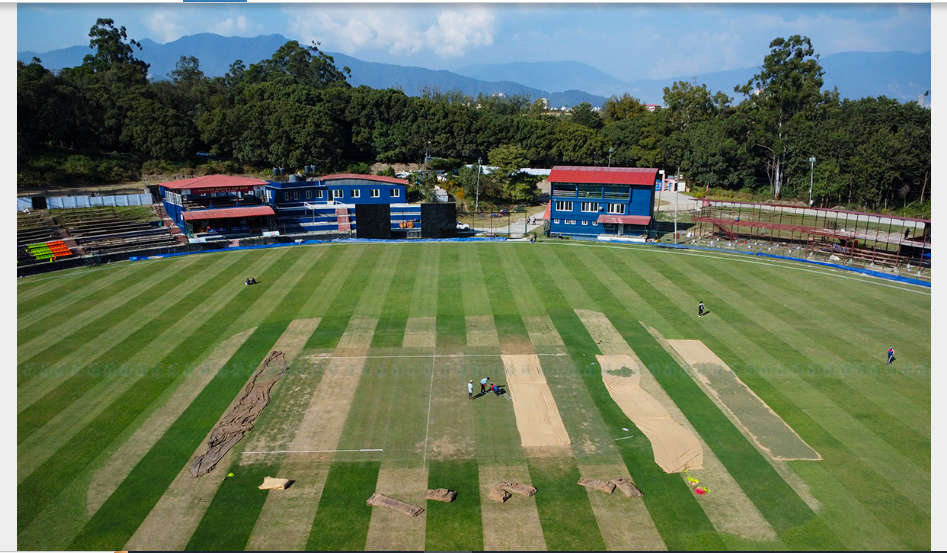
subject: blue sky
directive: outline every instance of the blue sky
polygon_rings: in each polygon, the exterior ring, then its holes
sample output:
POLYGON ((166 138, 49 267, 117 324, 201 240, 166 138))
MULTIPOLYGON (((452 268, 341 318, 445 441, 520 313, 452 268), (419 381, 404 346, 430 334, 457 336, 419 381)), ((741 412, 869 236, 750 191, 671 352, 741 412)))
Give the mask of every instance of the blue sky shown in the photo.
POLYGON ((126 26, 129 37, 165 43, 187 35, 208 32, 229 36, 280 34, 307 44, 313 40, 321 42, 323 51, 343 53, 368 61, 453 70, 468 64, 568 60, 584 62, 622 80, 674 77, 761 65, 771 39, 798 34, 808 36, 821 56, 844 51, 905 51, 919 53, 931 50, 931 4, 694 4, 420 3, 371 3, 123 4, 21 4, 17 4, 17 51, 41 52, 88 43, 88 31, 99 17, 113 18, 117 26, 126 26))

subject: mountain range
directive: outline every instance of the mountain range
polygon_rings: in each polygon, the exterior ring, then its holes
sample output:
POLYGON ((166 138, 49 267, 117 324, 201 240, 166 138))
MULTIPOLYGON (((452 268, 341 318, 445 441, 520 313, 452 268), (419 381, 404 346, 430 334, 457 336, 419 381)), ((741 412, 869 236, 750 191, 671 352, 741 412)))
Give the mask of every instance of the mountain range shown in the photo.
MULTIPOLYGON (((721 91, 740 101, 733 87, 745 84, 760 68, 753 67, 670 78, 623 81, 584 63, 573 61, 466 65, 454 71, 439 70, 364 61, 344 54, 325 52, 333 57, 337 66, 351 68, 350 83, 354 86, 364 85, 373 88, 399 88, 409 95, 418 96, 424 88, 446 92, 457 90, 474 97, 480 94, 528 95, 532 99, 547 98, 550 107, 573 106, 585 101, 599 107, 610 96, 626 93, 648 104, 662 104, 663 89, 678 81, 704 84, 712 92, 721 91)), ((931 53, 885 52, 843 52, 820 57, 819 61, 824 70, 824 90, 836 87, 843 98, 855 98, 885 96, 904 102, 915 101, 931 88, 931 53)), ((225 75, 233 61, 240 60, 247 66, 269 57, 289 39, 277 34, 245 38, 202 33, 183 37, 163 45, 148 39, 141 40, 142 50, 135 52, 136 57, 150 64, 150 76, 154 79, 166 79, 181 56, 193 56, 199 60, 201 70, 209 77, 225 75)), ((43 67, 53 70, 79 65, 91 49, 86 45, 38 53, 27 51, 17 52, 17 59, 29 64, 34 56, 42 60, 43 67)), ((923 99, 928 106, 931 95, 923 99)))

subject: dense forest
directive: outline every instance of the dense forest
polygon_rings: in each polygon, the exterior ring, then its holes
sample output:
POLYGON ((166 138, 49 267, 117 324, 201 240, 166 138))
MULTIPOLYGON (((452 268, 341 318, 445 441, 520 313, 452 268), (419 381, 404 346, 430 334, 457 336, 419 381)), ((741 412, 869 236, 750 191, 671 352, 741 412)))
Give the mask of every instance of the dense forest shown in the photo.
MULTIPOLYGON (((248 66, 236 59, 224 77, 204 76, 198 59, 183 56, 166 79, 148 80, 148 65, 134 56, 141 46, 110 19, 99 19, 90 32, 90 53, 79 66, 52 72, 35 57, 30 64, 17 61, 17 180, 19 188, 56 184, 116 182, 139 179, 143 173, 216 172, 267 174, 273 166, 296 172, 313 164, 321 174, 340 171, 366 172, 375 163, 418 163, 431 156, 454 166, 481 161, 501 167, 494 194, 512 201, 527 199, 535 187, 502 171, 524 166, 549 168, 556 164, 655 167, 683 176, 695 191, 808 201, 811 187, 814 206, 841 206, 930 217, 931 111, 914 102, 902 103, 885 97, 841 100, 836 90, 822 90, 824 72, 808 38, 799 36, 774 39, 756 77, 732 90, 739 99, 694 83, 678 82, 665 90, 663 106, 652 112, 630 95, 610 97, 599 111, 584 103, 565 113, 548 111, 540 99, 483 96, 472 98, 455 91, 425 90, 413 97, 399 90, 349 86, 347 68, 340 68, 314 43, 307 47, 290 40, 267 59, 248 66)), ((469 170, 457 176, 460 186, 473 182, 469 170)))

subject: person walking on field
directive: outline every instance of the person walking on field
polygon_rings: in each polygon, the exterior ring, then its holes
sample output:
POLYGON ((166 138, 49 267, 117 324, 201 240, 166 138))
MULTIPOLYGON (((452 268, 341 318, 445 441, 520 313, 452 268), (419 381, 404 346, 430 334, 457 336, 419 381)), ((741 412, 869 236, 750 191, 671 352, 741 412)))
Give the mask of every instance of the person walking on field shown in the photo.
POLYGON ((888 356, 887 364, 891 364, 894 359, 894 349, 889 347, 887 354, 888 356))
POLYGON ((491 377, 487 376, 488 377, 484 378, 480 381, 481 389, 481 394, 485 394, 487 390, 487 383, 491 377))
POLYGON ((472 401, 473 385, 473 380, 470 380, 468 384, 468 399, 472 401))
POLYGON ((705 308, 703 302, 701 301, 698 306, 698 316, 700 317, 704 314, 705 308))

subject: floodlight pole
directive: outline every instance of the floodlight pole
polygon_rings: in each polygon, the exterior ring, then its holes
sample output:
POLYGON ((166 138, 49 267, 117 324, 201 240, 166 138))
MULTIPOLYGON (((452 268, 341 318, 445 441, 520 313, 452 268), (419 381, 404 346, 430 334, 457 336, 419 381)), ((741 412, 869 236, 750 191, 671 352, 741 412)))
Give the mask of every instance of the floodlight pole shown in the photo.
MULTIPOLYGON (((658 171, 661 176, 661 180, 662 182, 661 186, 661 190, 659 190, 658 199, 658 204, 655 212, 659 212, 661 208, 661 195, 665 186, 665 171, 666 170, 662 169, 658 171)), ((659 213, 656 213, 656 217, 657 221, 656 220, 655 226, 656 232, 660 221, 659 213)))
POLYGON ((679 192, 677 189, 677 184, 675 181, 675 198, 674 233, 674 243, 677 244, 678 231, 677 224, 677 217, 679 197, 679 192))

